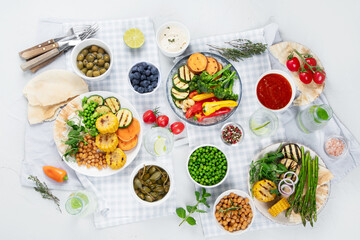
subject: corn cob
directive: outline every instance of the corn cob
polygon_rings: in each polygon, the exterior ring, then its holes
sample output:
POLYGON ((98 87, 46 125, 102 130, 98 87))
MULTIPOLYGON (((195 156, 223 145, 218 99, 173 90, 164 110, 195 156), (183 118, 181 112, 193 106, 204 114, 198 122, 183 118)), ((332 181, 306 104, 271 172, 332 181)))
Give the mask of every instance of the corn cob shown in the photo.
POLYGON ((278 214, 287 209, 291 206, 290 205, 286 198, 283 198, 275 204, 269 209, 268 210, 269 213, 274 217, 276 217, 278 214))
POLYGON ((253 187, 253 194, 256 199, 263 202, 268 202, 274 200, 276 196, 276 194, 271 192, 271 190, 276 190, 276 186, 275 183, 267 179, 265 179, 255 183, 253 187))
POLYGON ((108 113, 100 117, 96 120, 96 127, 101 134, 112 133, 116 132, 119 126, 119 122, 115 114, 111 113, 108 113))

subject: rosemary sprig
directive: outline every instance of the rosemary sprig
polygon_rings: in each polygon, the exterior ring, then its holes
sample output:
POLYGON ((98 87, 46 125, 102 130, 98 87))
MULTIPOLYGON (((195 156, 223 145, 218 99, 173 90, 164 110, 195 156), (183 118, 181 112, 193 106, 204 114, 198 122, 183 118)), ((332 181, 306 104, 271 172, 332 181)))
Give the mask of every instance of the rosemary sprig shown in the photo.
POLYGON ((232 211, 238 210, 242 208, 241 206, 234 206, 234 204, 232 200, 230 198, 231 204, 232 205, 228 208, 224 209, 220 209, 219 212, 225 212, 226 215, 229 211, 231 211, 232 214, 232 211))
POLYGON ((244 59, 245 58, 249 58, 255 55, 262 54, 267 48, 267 44, 259 43, 253 43, 252 41, 245 39, 236 39, 225 43, 231 46, 231 48, 221 47, 216 46, 208 44, 208 47, 209 45, 211 51, 214 51, 220 54, 224 57, 237 62, 244 59))
POLYGON ((53 195, 47 186, 45 182, 42 183, 36 176, 29 175, 28 179, 34 181, 36 185, 36 187, 34 187, 35 191, 39 192, 44 199, 46 199, 53 200, 54 202, 57 206, 59 211, 62 212, 60 208, 60 201, 57 197, 53 195))

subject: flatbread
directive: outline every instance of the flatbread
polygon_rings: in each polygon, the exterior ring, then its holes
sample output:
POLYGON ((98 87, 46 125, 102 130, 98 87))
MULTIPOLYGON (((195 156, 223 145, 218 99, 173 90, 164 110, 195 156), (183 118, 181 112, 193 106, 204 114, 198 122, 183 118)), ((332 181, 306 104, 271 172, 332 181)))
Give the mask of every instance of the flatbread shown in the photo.
POLYGON ((324 167, 320 165, 319 164, 318 181, 318 187, 323 185, 329 182, 334 176, 331 172, 331 171, 324 167))
MULTIPOLYGON (((325 81, 321 84, 317 84, 313 81, 309 84, 302 83, 298 76, 298 72, 290 72, 290 73, 294 79, 296 85, 301 94, 294 100, 293 104, 298 106, 305 105, 312 103, 322 92, 325 86, 325 81)), ((286 66, 287 58, 294 48, 301 53, 308 53, 312 55, 316 60, 319 67, 323 69, 323 67, 318 57, 308 48, 298 43, 294 42, 280 42, 280 43, 270 46, 270 51, 274 57, 278 59, 280 63, 286 66)), ((302 68, 303 66, 302 60, 300 61, 302 68)), ((298 56, 296 57, 300 60, 298 56)), ((296 54, 293 55, 296 56, 296 54)))
POLYGON ((68 146, 64 144, 67 139, 67 135, 70 129, 66 123, 66 121, 70 120, 73 116, 74 117, 74 121, 76 121, 75 115, 77 111, 82 110, 83 110, 82 106, 82 102, 79 96, 72 100, 63 108, 61 110, 59 114, 54 123, 53 133, 54 135, 54 140, 61 155, 65 154, 66 151, 68 146))
POLYGON ((65 105, 70 101, 73 99, 71 98, 63 102, 57 104, 46 106, 34 106, 28 103, 28 119, 30 124, 35 124, 40 123, 44 121, 51 121, 55 119, 61 107, 65 105))
POLYGON ((28 100, 29 104, 33 106, 49 106, 61 103, 68 99, 81 94, 89 91, 88 86, 85 81, 74 73, 64 70, 50 70, 42 73, 33 78, 24 88, 23 93, 28 100))

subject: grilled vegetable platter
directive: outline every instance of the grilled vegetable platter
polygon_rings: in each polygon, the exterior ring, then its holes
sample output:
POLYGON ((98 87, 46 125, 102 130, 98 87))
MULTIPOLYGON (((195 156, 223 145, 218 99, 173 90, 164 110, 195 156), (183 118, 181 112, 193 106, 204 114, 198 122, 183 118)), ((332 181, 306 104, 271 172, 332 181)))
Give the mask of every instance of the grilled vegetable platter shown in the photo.
POLYGON ((293 225, 300 224, 313 226, 317 220, 318 215, 325 205, 330 193, 330 181, 333 177, 332 173, 327 169, 325 164, 321 158, 312 150, 308 147, 298 143, 291 143, 283 142, 270 145, 256 155, 250 166, 248 178, 248 188, 249 192, 253 198, 256 207, 264 216, 277 223, 288 225, 293 225))
POLYGON ((113 92, 99 91, 85 93, 78 96, 68 103, 60 112, 54 123, 53 133, 55 142, 59 153, 66 164, 79 173, 89 176, 109 176, 125 169, 135 158, 140 150, 142 139, 142 132, 140 122, 140 116, 134 107, 128 100, 113 92))
POLYGON ((191 124, 201 126, 207 126, 216 124, 224 121, 229 118, 239 105, 241 98, 242 89, 240 76, 228 60, 216 54, 208 52, 199 52, 182 57, 173 67, 168 76, 166 86, 167 99, 172 109, 179 118, 191 124))

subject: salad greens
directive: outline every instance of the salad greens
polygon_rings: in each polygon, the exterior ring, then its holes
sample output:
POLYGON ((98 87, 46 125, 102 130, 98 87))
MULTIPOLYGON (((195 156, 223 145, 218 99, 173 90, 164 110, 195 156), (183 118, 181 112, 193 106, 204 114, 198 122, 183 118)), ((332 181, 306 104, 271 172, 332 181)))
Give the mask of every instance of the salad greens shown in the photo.
POLYGON ((68 160, 67 156, 74 156, 77 152, 79 149, 79 148, 78 144, 83 141, 86 146, 88 144, 84 139, 85 134, 83 133, 87 132, 87 131, 84 126, 81 125, 81 123, 77 124, 73 121, 70 120, 65 123, 72 128, 69 132, 68 135, 68 140, 64 143, 69 146, 64 156, 65 159, 68 160))
POLYGON ((236 101, 238 99, 238 95, 232 92, 232 90, 235 79, 238 79, 236 75, 235 76, 235 71, 230 71, 231 63, 215 74, 211 75, 204 70, 200 75, 195 75, 189 84, 189 88, 190 92, 197 90, 200 93, 214 93, 215 97, 219 99, 234 100, 236 101))

